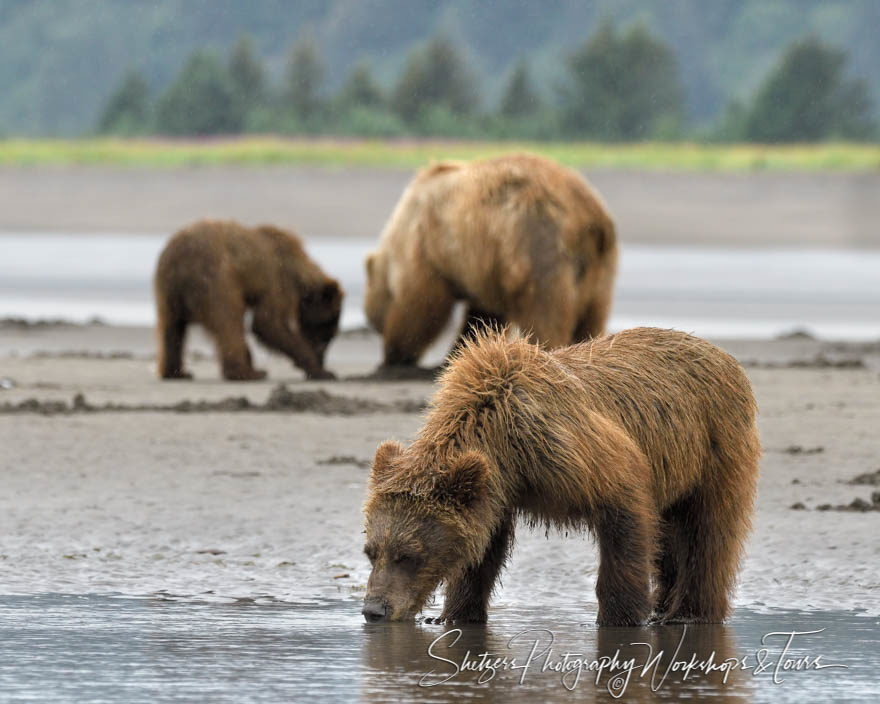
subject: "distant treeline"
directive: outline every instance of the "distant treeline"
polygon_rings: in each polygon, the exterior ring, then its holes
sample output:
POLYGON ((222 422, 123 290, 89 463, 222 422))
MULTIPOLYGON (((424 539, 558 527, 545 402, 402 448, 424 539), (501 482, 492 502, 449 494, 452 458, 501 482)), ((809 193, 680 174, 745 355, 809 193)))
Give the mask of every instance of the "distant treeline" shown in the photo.
POLYGON ((447 36, 437 35, 411 54, 390 90, 379 86, 367 62, 355 64, 340 90, 331 96, 326 90, 324 65, 317 44, 305 38, 292 46, 281 82, 272 83, 250 37, 241 37, 226 57, 208 49, 196 50, 180 69, 174 81, 159 95, 152 95, 144 74, 135 68, 128 73, 103 108, 97 124, 98 133, 129 136, 158 134, 182 136, 251 133, 377 137, 419 136, 491 139, 582 139, 617 142, 689 139, 717 141, 804 142, 827 140, 874 140, 878 135, 869 88, 864 81, 846 77, 846 53, 809 36, 790 45, 748 103, 731 102, 716 124, 696 130, 687 123, 684 93, 674 50, 640 25, 620 33, 607 21, 581 46, 566 57, 565 80, 550 90, 537 90, 528 63, 521 60, 512 72, 497 105, 489 106, 460 48, 447 36))

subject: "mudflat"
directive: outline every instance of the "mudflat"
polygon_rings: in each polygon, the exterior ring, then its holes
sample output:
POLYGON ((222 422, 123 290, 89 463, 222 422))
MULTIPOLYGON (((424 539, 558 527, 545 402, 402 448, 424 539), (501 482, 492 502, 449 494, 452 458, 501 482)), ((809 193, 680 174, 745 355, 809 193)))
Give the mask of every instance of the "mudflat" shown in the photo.
MULTIPOLYGON (((413 171, 404 169, 296 167, 200 167, 171 169, 75 166, 67 167, 0 167, 0 232, 173 232, 188 222, 204 217, 239 219, 246 224, 269 222, 292 228, 307 238, 332 237, 376 238, 413 171)), ((625 244, 694 244, 712 246, 873 248, 880 246, 880 198, 880 172, 758 172, 724 173, 597 170, 584 173, 606 199, 625 244)))
MULTIPOLYGON (((4 491, 0 492, 1 565, 4 592, 160 594, 219 599, 360 600, 370 567, 362 552, 362 505, 370 463, 377 444, 390 437, 409 442, 418 429, 434 384, 428 379, 387 382, 368 378, 380 358, 380 338, 364 330, 343 334, 331 346, 328 365, 342 377, 336 382, 308 382, 286 361, 254 347, 257 364, 269 370, 268 381, 247 384, 222 382, 208 341, 194 335, 188 359, 195 382, 159 382, 155 377, 153 334, 149 328, 6 324, 0 328, 0 428, 4 491)), ((745 364, 759 403, 763 455, 755 523, 735 602, 740 608, 861 609, 880 615, 880 582, 877 577, 880 522, 880 343, 830 343, 799 336, 773 341, 718 341, 745 364)), ((595 617, 596 550, 586 535, 560 536, 522 527, 496 605, 549 603, 581 608, 586 622, 595 617)), ((428 362, 440 361, 448 338, 433 348, 428 362)))

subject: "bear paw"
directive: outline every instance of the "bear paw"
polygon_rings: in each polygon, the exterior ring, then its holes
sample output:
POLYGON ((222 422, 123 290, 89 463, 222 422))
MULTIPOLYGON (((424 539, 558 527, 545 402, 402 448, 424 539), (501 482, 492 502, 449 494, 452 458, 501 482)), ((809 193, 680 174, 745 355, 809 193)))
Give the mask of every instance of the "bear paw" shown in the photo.
POLYGON ((306 373, 306 378, 309 380, 334 380, 338 377, 331 371, 322 368, 322 369, 315 370, 306 373))
POLYGON ((162 379, 167 380, 180 380, 185 381, 193 379, 193 374, 188 372, 182 371, 173 372, 165 373, 162 375, 162 379))
POLYGON ((256 369, 249 369, 247 370, 239 370, 227 372, 224 373, 224 378, 229 381, 256 381, 265 379, 268 373, 264 370, 256 369))

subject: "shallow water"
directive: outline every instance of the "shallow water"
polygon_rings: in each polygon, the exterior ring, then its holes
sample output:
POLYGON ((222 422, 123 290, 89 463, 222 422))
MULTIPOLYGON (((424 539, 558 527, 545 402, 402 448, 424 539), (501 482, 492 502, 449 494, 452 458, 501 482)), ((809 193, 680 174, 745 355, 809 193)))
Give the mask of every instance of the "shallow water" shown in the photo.
POLYGON ((575 696, 584 701, 628 701, 677 700, 687 698, 746 702, 875 701, 880 683, 880 620, 848 613, 738 610, 729 625, 671 626, 636 629, 597 629, 585 611, 554 607, 541 612, 509 607, 493 608, 489 625, 455 629, 429 624, 365 624, 356 599, 301 604, 254 600, 226 603, 98 595, 0 596, 0 696, 3 700, 122 702, 183 700, 225 702, 274 701, 454 701, 563 701, 575 696), (745 666, 705 674, 693 666, 687 673, 680 663, 704 661, 711 655, 716 666, 735 658, 745 666), (508 666, 486 667, 482 653, 508 659, 508 666), (783 651, 790 632, 821 631, 795 637, 783 656, 783 651), (784 662, 801 662, 801 670, 785 670, 784 662), (643 670, 646 661, 663 652, 655 666, 643 670), (617 668, 609 664, 617 653, 617 668))
MULTIPOLYGON (((641 324, 672 327, 715 338, 764 338, 799 327, 807 329, 820 337, 845 340, 877 339, 880 314, 880 286, 876 273, 880 268, 880 252, 847 250, 776 250, 629 246, 624 243, 611 326, 614 330, 641 324)), ((64 318, 81 322, 95 316, 117 324, 153 324, 154 316, 150 283, 157 256, 166 239, 166 235, 23 235, 8 233, 0 236, 0 315, 33 318, 64 318)), ((369 240, 320 240, 306 243, 310 252, 327 271, 340 279, 347 293, 341 325, 348 328, 363 325, 364 256, 376 244, 369 240)))

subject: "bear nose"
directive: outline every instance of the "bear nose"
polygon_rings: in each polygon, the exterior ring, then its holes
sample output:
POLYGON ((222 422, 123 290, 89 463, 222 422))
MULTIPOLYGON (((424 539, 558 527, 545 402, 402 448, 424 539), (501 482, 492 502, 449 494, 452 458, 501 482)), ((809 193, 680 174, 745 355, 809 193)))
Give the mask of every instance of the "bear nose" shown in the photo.
POLYGON ((385 604, 381 599, 372 598, 370 599, 366 599, 363 608, 362 613, 366 621, 373 622, 386 619, 387 615, 387 608, 385 604))

